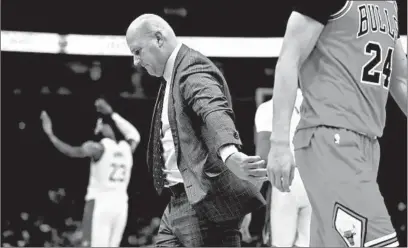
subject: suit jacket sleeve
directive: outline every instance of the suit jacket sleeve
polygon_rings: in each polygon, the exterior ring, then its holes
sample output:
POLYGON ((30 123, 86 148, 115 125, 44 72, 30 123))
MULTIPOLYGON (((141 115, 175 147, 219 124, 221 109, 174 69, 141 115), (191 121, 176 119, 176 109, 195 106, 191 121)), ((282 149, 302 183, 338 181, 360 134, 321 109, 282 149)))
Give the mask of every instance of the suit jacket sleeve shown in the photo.
POLYGON ((180 82, 180 87, 181 93, 187 105, 192 108, 195 113, 201 118, 204 126, 202 136, 208 148, 217 150, 218 156, 221 147, 228 144, 233 144, 239 147, 242 145, 239 135, 235 127, 234 120, 234 114, 223 89, 223 84, 215 79, 210 73, 192 73, 180 82))

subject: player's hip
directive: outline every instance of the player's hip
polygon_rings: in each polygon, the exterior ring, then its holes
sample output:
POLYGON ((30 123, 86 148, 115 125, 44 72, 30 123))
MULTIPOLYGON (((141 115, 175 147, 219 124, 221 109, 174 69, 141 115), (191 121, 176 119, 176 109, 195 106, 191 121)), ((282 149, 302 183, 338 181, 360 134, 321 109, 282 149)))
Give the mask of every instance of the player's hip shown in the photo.
POLYGON ((313 178, 330 183, 352 183, 369 182, 376 183, 380 154, 380 149, 378 140, 369 138, 365 136, 343 128, 323 127, 317 127, 312 129, 299 130, 294 138, 296 159, 302 179, 306 184, 307 177, 313 178))
POLYGON ((108 219, 114 218, 118 215, 128 211, 128 201, 124 199, 106 198, 99 197, 97 198, 89 199, 85 201, 84 215, 84 219, 98 220, 101 218, 108 219))
MULTIPOLYGON (((302 112, 300 120, 295 134, 301 130, 305 129, 326 127, 339 128, 346 129, 364 136, 368 138, 375 139, 382 136, 385 123, 384 121, 376 119, 370 116, 362 116, 354 112, 338 111, 329 108, 327 109, 323 109, 318 112, 314 111, 306 111, 302 112)), ((295 148, 296 150, 296 143, 295 148)))
POLYGON ((358 155, 366 157, 374 154, 369 152, 373 150, 378 151, 379 147, 379 143, 377 137, 370 136, 364 133, 355 131, 346 127, 329 125, 317 125, 319 126, 298 129, 294 137, 293 141, 295 149, 295 153, 304 148, 310 148, 316 152, 320 151, 320 155, 327 158, 334 153, 340 153, 349 157, 351 149, 354 149, 353 153, 354 157, 358 155))
POLYGON ((86 201, 91 200, 93 200, 101 202, 112 202, 110 201, 116 202, 114 201, 121 202, 127 202, 128 200, 128 196, 127 191, 119 190, 110 190, 106 191, 102 190, 88 189, 85 199, 86 201))

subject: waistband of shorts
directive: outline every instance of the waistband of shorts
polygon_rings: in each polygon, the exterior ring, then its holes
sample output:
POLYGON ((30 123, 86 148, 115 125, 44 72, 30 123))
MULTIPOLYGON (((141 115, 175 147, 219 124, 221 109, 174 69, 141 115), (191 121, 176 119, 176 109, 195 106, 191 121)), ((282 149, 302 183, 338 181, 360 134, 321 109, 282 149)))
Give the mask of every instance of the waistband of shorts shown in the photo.
POLYGON ((347 128, 339 127, 325 125, 321 125, 317 127, 323 127, 337 129, 344 129, 348 131, 352 132, 358 135, 363 136, 366 138, 367 138, 373 141, 377 140, 379 138, 376 136, 372 136, 365 133, 353 130, 347 128))
POLYGON ((127 192, 108 191, 104 192, 92 192, 92 194, 88 194, 85 196, 85 200, 102 199, 106 199, 106 198, 110 199, 121 200, 127 201, 129 197, 127 193, 127 192))

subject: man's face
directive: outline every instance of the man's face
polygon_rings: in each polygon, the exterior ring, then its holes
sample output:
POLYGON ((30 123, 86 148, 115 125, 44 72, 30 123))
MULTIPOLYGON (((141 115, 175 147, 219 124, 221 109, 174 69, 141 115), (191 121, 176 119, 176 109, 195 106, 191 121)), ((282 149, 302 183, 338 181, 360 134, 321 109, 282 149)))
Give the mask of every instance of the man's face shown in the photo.
POLYGON ((164 55, 163 46, 163 40, 159 37, 153 34, 143 34, 143 35, 139 32, 127 38, 128 45, 133 55, 134 63, 135 66, 140 65, 151 75, 157 77, 163 76, 165 64, 167 62, 164 55))

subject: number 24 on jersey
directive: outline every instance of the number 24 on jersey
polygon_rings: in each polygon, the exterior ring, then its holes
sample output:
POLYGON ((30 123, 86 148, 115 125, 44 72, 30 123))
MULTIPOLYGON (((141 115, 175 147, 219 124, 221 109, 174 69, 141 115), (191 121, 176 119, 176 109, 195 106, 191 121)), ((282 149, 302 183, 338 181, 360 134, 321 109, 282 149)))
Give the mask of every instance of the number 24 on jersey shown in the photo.
POLYGON ((380 85, 382 84, 385 89, 389 89, 389 84, 392 71, 392 60, 394 48, 388 47, 387 52, 385 58, 382 57, 383 49, 380 43, 371 41, 366 44, 364 52, 366 55, 370 55, 373 57, 363 66, 362 70, 361 81, 363 83, 374 85, 380 85), (374 69, 383 62, 383 66, 381 71, 374 69), (384 77, 383 84, 381 81, 382 77, 384 77))

